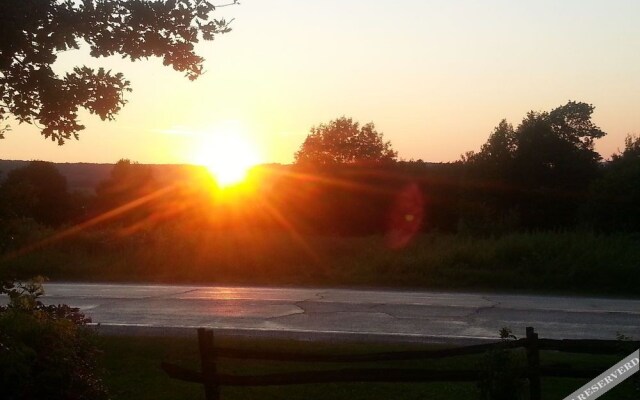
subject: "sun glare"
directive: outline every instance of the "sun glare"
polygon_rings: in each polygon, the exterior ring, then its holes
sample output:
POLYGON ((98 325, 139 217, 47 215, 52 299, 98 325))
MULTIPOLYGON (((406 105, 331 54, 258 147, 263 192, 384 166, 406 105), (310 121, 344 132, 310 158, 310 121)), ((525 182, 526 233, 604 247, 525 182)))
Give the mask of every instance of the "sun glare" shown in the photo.
POLYGON ((238 184, 245 180, 250 169, 261 162, 257 152, 248 140, 242 135, 229 132, 222 134, 213 133, 209 135, 204 135, 197 151, 195 162, 206 167, 213 176, 215 180, 220 187, 226 187, 238 184))

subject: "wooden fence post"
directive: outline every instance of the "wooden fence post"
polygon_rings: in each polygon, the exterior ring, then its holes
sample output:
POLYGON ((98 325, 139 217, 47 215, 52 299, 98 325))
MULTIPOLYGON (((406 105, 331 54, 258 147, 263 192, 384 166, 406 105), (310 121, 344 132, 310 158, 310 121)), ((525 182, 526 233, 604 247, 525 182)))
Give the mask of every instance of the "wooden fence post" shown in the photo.
POLYGON ((198 328, 198 339, 202 374, 206 400, 220 400, 220 393, 219 386, 217 382, 217 371, 215 361, 215 354, 213 330, 202 328, 198 328))
POLYGON ((541 389, 540 366, 538 336, 533 327, 526 327, 526 336, 527 340, 526 345, 526 352, 528 368, 528 374, 530 386, 530 400, 541 400, 541 389))

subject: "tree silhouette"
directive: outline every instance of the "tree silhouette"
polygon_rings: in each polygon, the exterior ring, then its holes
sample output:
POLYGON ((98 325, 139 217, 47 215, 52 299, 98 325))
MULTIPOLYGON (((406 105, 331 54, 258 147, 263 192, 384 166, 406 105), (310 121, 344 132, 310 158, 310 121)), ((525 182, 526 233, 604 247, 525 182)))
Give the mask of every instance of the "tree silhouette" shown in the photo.
MULTIPOLYGON (((105 120, 111 120, 126 102, 123 92, 130 91, 130 84, 122 74, 84 66, 76 68, 60 77, 51 69, 59 52, 79 48, 82 42, 87 43, 92 57, 104 57, 118 54, 133 61, 153 56, 162 58, 164 64, 184 73, 191 81, 203 73, 203 58, 194 53, 194 44, 201 40, 213 40, 215 36, 230 31, 228 24, 224 19, 213 19, 212 14, 216 6, 207 0, 85 0, 81 1, 37 0, 4 0, 0 17, 0 123, 13 115, 18 122, 40 124, 43 136, 61 144, 72 137, 78 138, 78 132, 85 127, 78 122, 78 109, 83 108, 105 120)), ((0 138, 10 127, 6 125, 0 128, 0 138)))
POLYGON ((625 148, 621 153, 612 155, 612 164, 614 165, 620 163, 635 163, 639 162, 640 158, 640 136, 628 135, 625 139, 625 148))
POLYGON ((157 190, 157 183, 150 166, 141 164, 125 159, 120 159, 114 166, 109 178, 98 185, 96 189, 98 208, 102 211, 106 211, 125 204, 157 190))
POLYGON ((625 149, 618 154, 614 154, 607 166, 603 176, 592 184, 589 201, 586 207, 587 216, 596 228, 608 231, 640 231, 640 187, 640 136, 628 135, 625 140, 625 149))
POLYGON ((70 215, 70 199, 68 191, 66 178, 59 172, 53 163, 41 161, 33 161, 24 167, 13 170, 8 173, 7 177, 0 187, 0 192, 7 217, 21 217, 32 218, 37 222, 49 226, 57 226, 67 221, 70 215))
POLYGON ((515 151, 517 147, 516 137, 516 133, 512 125, 503 119, 488 138, 487 142, 483 144, 479 152, 469 152, 466 160, 467 162, 481 167, 484 177, 493 179, 504 178, 508 172, 513 161, 515 151))
POLYGON ((473 163, 497 165, 505 168, 512 159, 533 157, 538 158, 535 162, 549 166, 554 163, 558 153, 564 156, 571 152, 581 154, 582 158, 597 162, 601 159, 600 155, 594 151, 594 140, 607 135, 591 121, 591 116, 595 107, 589 104, 581 102, 570 101, 565 105, 558 107, 549 112, 539 112, 529 111, 516 130, 505 120, 501 121, 479 152, 469 154, 467 161, 473 163))
POLYGON ((578 204, 587 192, 590 182, 597 176, 601 157, 594 149, 594 140, 605 136, 604 132, 592 122, 591 117, 595 107, 586 103, 570 101, 548 112, 529 112, 515 130, 506 120, 502 120, 478 153, 471 153, 463 160, 470 167, 469 176, 473 179, 481 181, 480 189, 471 191, 466 198, 485 201, 482 207, 488 208, 491 214, 496 208, 516 211, 527 227, 555 227, 573 223, 578 204))
POLYGON ((327 165, 337 164, 370 162, 378 162, 395 161, 398 153, 393 150, 389 141, 384 141, 382 133, 377 132, 373 123, 369 123, 362 126, 352 120, 343 116, 332 121, 327 124, 321 124, 316 127, 312 127, 309 134, 303 143, 299 151, 295 153, 295 164, 302 164, 327 165))
POLYGON ((600 156, 593 151, 595 139, 604 137, 607 134, 604 132, 591 121, 591 116, 595 108, 593 105, 581 102, 570 101, 565 105, 558 107, 550 112, 546 117, 550 125, 552 131, 562 139, 572 144, 576 147, 584 151, 591 151, 593 157, 599 160, 600 156))
POLYGON ((591 122, 593 106, 582 103, 569 102, 564 106, 559 107, 548 113, 529 112, 518 127, 515 136, 516 145, 514 153, 514 179, 520 182, 525 182, 535 189, 585 190, 591 180, 595 177, 601 156, 593 150, 593 140, 606 134, 591 122))

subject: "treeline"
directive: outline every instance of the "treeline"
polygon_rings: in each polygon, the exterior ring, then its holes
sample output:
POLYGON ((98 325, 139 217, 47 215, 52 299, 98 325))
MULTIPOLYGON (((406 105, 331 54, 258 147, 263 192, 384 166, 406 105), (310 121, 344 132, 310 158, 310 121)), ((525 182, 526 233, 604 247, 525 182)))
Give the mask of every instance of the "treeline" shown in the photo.
MULTIPOLYGON (((418 230, 491 235, 511 232, 586 229, 602 232, 627 232, 640 230, 640 137, 628 136, 621 151, 605 161, 594 149, 595 141, 606 134, 590 120, 595 107, 585 103, 571 101, 548 112, 528 112, 516 127, 505 120, 500 122, 479 151, 466 153, 458 162, 438 164, 410 161, 395 162, 379 157, 376 163, 366 162, 370 154, 361 155, 363 162, 345 163, 325 162, 327 153, 340 151, 336 143, 346 130, 334 129, 346 120, 341 118, 328 126, 321 125, 323 145, 314 145, 307 154, 318 155, 318 162, 299 163, 291 168, 295 173, 276 192, 293 191, 285 210, 294 210, 302 225, 326 233, 364 234, 381 232, 404 235, 418 230), (309 194, 300 202, 294 201, 302 194, 309 194)), ((354 140, 343 140, 344 148, 352 153, 354 140)), ((377 134, 378 154, 382 155, 381 135, 377 134)), ((317 140, 319 134, 316 128, 310 136, 317 140)))
POLYGON ((287 166, 277 165, 255 167, 245 185, 224 191, 218 187, 203 167, 176 167, 172 177, 156 176, 150 167, 123 160, 115 165, 109 178, 98 185, 93 193, 69 192, 65 179, 52 163, 37 161, 9 172, 0 185, 0 217, 2 221, 2 246, 4 251, 30 238, 20 236, 33 235, 33 226, 57 228, 82 224, 87 230, 116 225, 124 233, 144 231, 164 224, 187 231, 200 229, 241 230, 283 230, 298 234, 327 235, 358 235, 387 234, 392 246, 403 246, 418 232, 438 232, 492 235, 523 231, 590 229, 603 232, 640 230, 640 138, 628 136, 622 151, 606 161, 593 149, 594 141, 605 134, 591 122, 592 105, 570 102, 549 112, 530 112, 516 128, 504 120, 498 125, 478 152, 468 152, 457 162, 437 164, 414 161, 381 160, 345 163, 314 163, 307 157, 305 162, 287 166))

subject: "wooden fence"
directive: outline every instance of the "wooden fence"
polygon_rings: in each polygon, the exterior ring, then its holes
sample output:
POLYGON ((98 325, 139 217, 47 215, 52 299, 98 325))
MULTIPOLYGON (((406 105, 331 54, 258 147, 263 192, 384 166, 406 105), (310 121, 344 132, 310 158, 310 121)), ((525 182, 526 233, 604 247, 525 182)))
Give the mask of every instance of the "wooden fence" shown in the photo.
POLYGON ((216 363, 218 358, 302 362, 354 363, 437 359, 465 355, 481 354, 491 350, 522 348, 526 349, 527 367, 516 371, 520 377, 529 379, 530 400, 541 400, 541 377, 550 377, 593 378, 600 374, 602 370, 574 369, 567 365, 540 366, 540 350, 551 350, 575 353, 600 354, 617 354, 640 347, 640 342, 624 342, 613 340, 562 340, 540 339, 532 327, 526 327, 526 338, 513 340, 439 350, 409 351, 345 355, 335 354, 305 354, 247 350, 215 347, 213 330, 202 328, 198 329, 199 351, 202 371, 189 370, 174 364, 163 362, 160 367, 172 378, 204 385, 206 400, 220 400, 220 386, 263 386, 342 382, 471 382, 482 380, 483 370, 441 370, 386 368, 348 368, 329 370, 253 375, 234 375, 218 373, 216 363))

